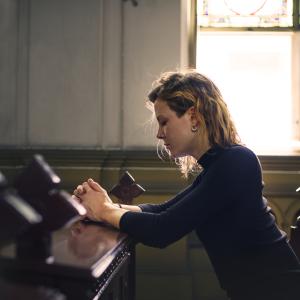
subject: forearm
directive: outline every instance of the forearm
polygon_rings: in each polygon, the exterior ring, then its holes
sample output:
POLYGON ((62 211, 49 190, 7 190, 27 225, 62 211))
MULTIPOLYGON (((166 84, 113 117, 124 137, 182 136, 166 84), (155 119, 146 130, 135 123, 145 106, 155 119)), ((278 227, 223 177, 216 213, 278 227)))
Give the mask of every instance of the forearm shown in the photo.
POLYGON ((127 211, 140 212, 142 211, 140 207, 135 205, 129 205, 121 204, 116 204, 115 202, 115 205, 119 208, 120 208, 127 210, 127 211), (121 207, 119 206, 121 205, 121 207))
POLYGON ((157 214, 167 210, 169 208, 176 204, 178 202, 193 189, 193 185, 191 185, 186 188, 186 189, 182 191, 173 198, 165 202, 160 204, 156 204, 144 203, 139 206, 140 210, 140 211, 144 212, 155 213, 157 214))
POLYGON ((113 204, 115 205, 110 205, 105 209, 105 213, 103 214, 103 218, 106 222, 119 229, 120 227, 120 222, 122 215, 129 211, 136 212, 141 212, 141 211, 140 207, 132 205, 118 204, 113 204))
MULTIPOLYGON (((123 209, 123 204, 121 209, 118 205, 112 204, 108 204, 110 205, 105 205, 105 208, 102 210, 101 215, 101 219, 107 223, 119 229, 120 227, 120 221, 122 217, 125 213, 129 211, 130 210, 125 209, 125 206, 128 207, 133 208, 130 206, 125 204, 123 209)), ((131 210, 131 211, 135 211, 136 210, 131 210)))

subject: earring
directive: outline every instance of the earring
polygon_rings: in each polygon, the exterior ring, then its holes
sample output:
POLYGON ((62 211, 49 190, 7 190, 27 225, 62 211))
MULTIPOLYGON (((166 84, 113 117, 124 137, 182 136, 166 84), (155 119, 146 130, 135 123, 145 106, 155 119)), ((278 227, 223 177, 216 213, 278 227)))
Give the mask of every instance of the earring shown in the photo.
POLYGON ((197 132, 198 131, 198 127, 195 125, 191 127, 191 131, 193 132, 197 132))

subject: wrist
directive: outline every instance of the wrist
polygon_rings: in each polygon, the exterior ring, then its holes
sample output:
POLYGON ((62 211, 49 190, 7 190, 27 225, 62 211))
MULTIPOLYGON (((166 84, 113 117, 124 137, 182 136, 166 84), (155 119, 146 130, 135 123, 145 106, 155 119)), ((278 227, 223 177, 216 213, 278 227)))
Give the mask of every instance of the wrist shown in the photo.
POLYGON ((109 223, 110 217, 115 210, 119 209, 119 206, 115 206, 117 205, 113 203, 108 203, 104 205, 102 211, 101 215, 102 219, 106 222, 109 223))

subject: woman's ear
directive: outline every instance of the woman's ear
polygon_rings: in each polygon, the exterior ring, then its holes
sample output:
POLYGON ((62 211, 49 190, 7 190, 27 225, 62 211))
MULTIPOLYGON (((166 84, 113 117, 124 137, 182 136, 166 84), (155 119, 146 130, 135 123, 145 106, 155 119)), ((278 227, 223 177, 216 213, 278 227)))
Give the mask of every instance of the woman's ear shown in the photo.
POLYGON ((195 115, 195 107, 191 106, 193 107, 188 108, 187 113, 191 116, 195 115))
POLYGON ((190 117, 193 124, 193 125, 197 125, 199 122, 199 120, 198 120, 196 112, 195 107, 190 107, 187 111, 187 112, 190 117))

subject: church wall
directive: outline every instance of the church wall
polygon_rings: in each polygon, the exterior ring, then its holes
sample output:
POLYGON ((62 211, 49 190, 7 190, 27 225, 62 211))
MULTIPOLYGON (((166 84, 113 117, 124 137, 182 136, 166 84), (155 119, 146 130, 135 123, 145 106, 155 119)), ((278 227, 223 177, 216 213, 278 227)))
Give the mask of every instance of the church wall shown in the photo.
POLYGON ((135 8, 130 1, 112 0, 73 0, 31 0, 13 1, 7 0, 1 2, 4 17, 0 29, 3 40, 1 50, 1 100, 3 109, 1 111, 1 145, 5 146, 75 148, 82 147, 86 148, 121 149, 155 147, 155 135, 149 124, 151 113, 145 107, 145 99, 153 80, 162 72, 180 67, 182 61, 180 0, 156 1, 150 0, 140 1, 135 8))

